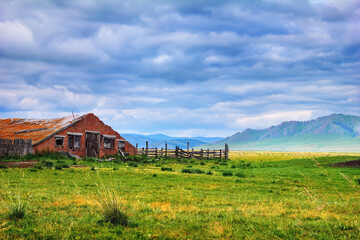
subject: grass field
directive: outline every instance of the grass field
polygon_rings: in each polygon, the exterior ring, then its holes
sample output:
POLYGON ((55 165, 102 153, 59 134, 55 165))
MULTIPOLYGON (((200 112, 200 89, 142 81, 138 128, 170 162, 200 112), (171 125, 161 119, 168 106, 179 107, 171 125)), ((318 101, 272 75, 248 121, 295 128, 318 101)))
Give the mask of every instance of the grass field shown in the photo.
POLYGON ((22 169, 18 168, 0 169, 0 239, 360 239, 360 168, 334 168, 329 164, 359 159, 360 154, 316 153, 248 152, 230 152, 230 160, 226 161, 213 160, 165 159, 127 163, 119 162, 99 162, 91 160, 62 160, 61 164, 83 166, 66 168, 43 167, 22 169), (105 221, 99 203, 104 202, 103 189, 115 192, 124 212, 128 215, 129 219, 127 226, 113 224, 105 221), (24 205, 25 217, 17 219, 9 215, 20 201, 24 205))

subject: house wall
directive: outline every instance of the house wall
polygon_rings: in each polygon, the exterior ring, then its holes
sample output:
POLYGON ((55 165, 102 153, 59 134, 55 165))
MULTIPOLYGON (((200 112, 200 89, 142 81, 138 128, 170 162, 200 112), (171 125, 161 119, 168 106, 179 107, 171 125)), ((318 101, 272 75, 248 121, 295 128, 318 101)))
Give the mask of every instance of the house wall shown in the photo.
MULTIPOLYGON (((104 146, 103 137, 100 145, 100 149, 99 156, 102 157, 106 155, 112 155, 118 153, 117 144, 117 140, 125 140, 115 131, 109 126, 104 124, 99 118, 94 115, 95 114, 90 113, 82 117, 83 119, 79 121, 65 129, 57 133, 56 135, 61 135, 65 136, 63 146, 55 146, 55 135, 46 140, 35 145, 34 148, 35 152, 47 150, 55 151, 59 151, 70 152, 76 155, 84 157, 86 156, 86 131, 94 131, 99 132, 104 135, 114 135, 116 136, 114 149, 105 149, 104 146), (80 148, 76 149, 68 149, 68 132, 77 133, 82 133, 81 140, 81 144, 80 148)), ((137 151, 134 146, 127 142, 125 142, 125 152, 127 152, 131 155, 136 155, 137 151)))

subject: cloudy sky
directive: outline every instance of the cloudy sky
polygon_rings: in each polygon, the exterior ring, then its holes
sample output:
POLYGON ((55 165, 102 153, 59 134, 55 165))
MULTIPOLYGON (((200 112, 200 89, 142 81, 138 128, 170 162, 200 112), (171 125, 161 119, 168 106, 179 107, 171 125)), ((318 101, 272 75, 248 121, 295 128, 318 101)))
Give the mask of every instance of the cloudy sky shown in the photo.
POLYGON ((360 115, 360 2, 356 0, 316 0, 290 1, 286 0, 218 1, 140 1, 134 0, 124 1, 75 1, 69 0, 47 1, 34 0, 14 1, 0 0, 0 117, 52 118, 90 112, 97 114, 103 121, 122 133, 161 133, 177 136, 228 136, 247 128, 263 128, 289 120, 306 120, 334 113, 360 115))

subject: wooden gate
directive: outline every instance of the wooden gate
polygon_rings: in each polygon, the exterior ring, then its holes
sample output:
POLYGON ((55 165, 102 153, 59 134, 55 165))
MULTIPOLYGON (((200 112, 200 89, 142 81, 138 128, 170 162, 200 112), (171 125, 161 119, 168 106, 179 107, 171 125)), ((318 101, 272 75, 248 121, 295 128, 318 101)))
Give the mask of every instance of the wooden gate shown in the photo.
POLYGON ((88 132, 86 132, 86 156, 91 157, 97 157, 99 156, 100 146, 100 133, 88 132))

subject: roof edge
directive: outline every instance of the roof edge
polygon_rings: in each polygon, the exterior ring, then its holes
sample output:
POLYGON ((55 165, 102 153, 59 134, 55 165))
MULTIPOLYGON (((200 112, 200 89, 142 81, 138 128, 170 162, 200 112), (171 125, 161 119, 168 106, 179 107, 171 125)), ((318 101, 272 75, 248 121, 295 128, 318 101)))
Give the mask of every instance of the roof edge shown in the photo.
POLYGON ((40 143, 41 143, 55 135, 69 127, 82 120, 84 119, 82 118, 88 114, 85 114, 81 116, 76 119, 75 120, 75 121, 65 126, 59 130, 51 134, 40 140, 35 143, 32 144, 32 146, 34 146, 40 143))

